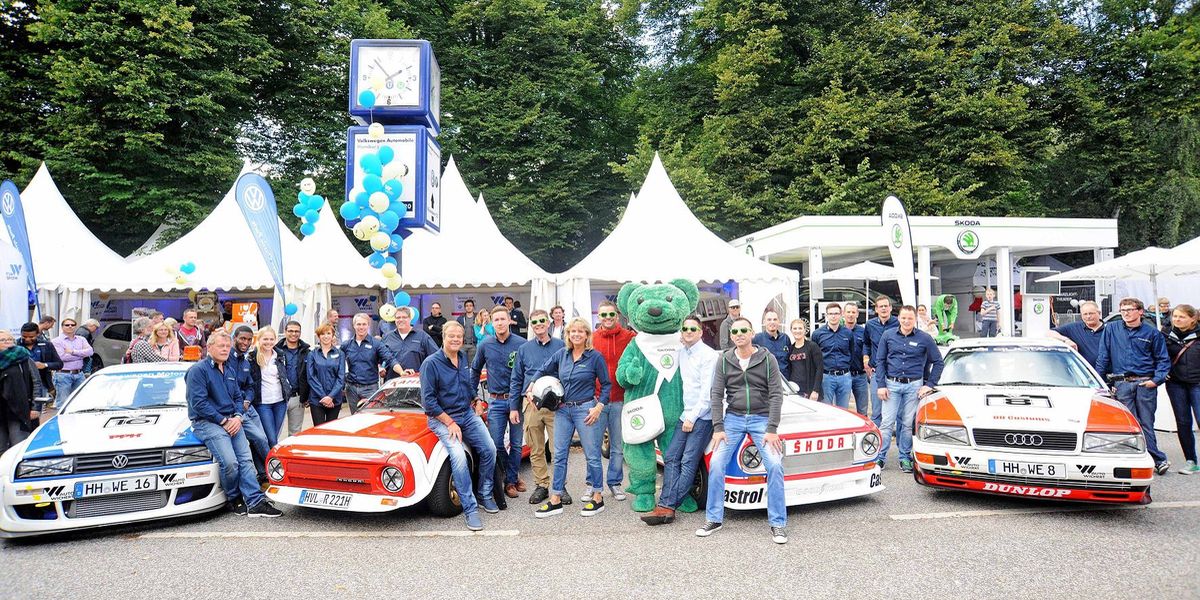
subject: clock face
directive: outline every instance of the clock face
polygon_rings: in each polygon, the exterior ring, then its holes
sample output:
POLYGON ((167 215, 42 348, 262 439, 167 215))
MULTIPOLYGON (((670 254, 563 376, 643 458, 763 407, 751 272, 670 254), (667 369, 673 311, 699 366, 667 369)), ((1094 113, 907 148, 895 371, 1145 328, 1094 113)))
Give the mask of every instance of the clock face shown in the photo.
POLYGON ((421 49, 416 46, 389 47, 385 46, 365 46, 358 49, 357 76, 355 99, 359 90, 372 89, 376 94, 375 108, 393 106, 419 106, 420 90, 420 59, 421 49))

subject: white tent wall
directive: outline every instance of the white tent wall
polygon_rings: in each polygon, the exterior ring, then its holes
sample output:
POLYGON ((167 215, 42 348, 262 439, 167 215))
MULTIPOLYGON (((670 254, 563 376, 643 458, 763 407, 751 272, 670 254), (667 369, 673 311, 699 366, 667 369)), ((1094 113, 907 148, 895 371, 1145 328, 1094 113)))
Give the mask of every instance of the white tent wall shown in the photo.
POLYGON ((761 317, 768 308, 781 312, 780 319, 785 325, 795 319, 799 318, 799 285, 797 281, 789 281, 781 279, 763 281, 749 281, 739 284, 739 299, 742 305, 742 314, 751 320, 756 327, 762 323, 761 317))
MULTIPOLYGON (((1192 276, 1162 277, 1157 282, 1158 296, 1168 298, 1173 306, 1186 303, 1195 306, 1200 306, 1200 277, 1192 276)), ((1124 280, 1116 280, 1114 299, 1118 301, 1122 298, 1133 297, 1140 299, 1149 308, 1157 304, 1150 281, 1124 280)))

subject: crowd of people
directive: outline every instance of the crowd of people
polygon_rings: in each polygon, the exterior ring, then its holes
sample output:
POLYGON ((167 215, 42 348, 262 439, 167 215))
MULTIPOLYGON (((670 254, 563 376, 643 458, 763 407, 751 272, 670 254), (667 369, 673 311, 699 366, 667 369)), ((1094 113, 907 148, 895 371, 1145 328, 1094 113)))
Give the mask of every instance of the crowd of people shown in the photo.
MULTIPOLYGON (((527 320, 510 297, 503 304, 483 310, 467 299, 461 315, 449 319, 436 302, 417 328, 410 308, 398 308, 393 327, 379 337, 371 334, 371 315, 354 314, 352 336, 338 343, 336 310, 315 331, 316 345, 303 342, 300 322, 287 321, 281 338, 272 327, 204 330, 194 310, 184 311, 179 322, 155 314, 135 319, 126 362, 194 361, 186 376, 189 411, 197 436, 214 452, 232 512, 270 518, 281 514, 262 493, 265 455, 285 435, 300 432, 307 409, 315 426, 354 412, 388 379, 419 374, 422 400, 430 428, 447 448, 457 489, 471 489, 468 448, 485 474, 499 466, 497 478, 481 477, 476 495, 460 494, 467 526, 474 531, 483 527, 478 511, 495 512, 504 498, 514 499, 530 490, 520 476, 521 448, 528 441, 534 482, 528 499, 539 519, 561 514, 574 501, 567 488, 569 446, 578 434, 586 464, 581 516, 594 516, 605 509, 605 490, 615 501, 625 501, 621 422, 623 392, 614 375, 620 358, 637 333, 623 326, 616 304, 606 300, 598 308, 596 329, 584 318, 566 319, 563 307, 531 310, 527 320), (556 377, 564 390, 557 410, 541 407, 531 388, 542 376, 556 377), (552 465, 544 450, 553 447, 552 465), (607 438, 607 462, 601 448, 607 438)), ((701 318, 692 315, 682 323, 679 362, 685 406, 669 448, 664 449, 664 482, 656 508, 641 518, 651 526, 672 523, 712 438, 718 441, 710 465, 706 522, 695 534, 705 537, 722 528, 724 469, 733 441, 748 435, 763 456, 767 474, 768 522, 775 542, 787 543, 781 450, 777 432, 785 380, 802 396, 857 412, 873 420, 883 433, 878 465, 885 467, 892 440, 897 441, 899 469, 911 473, 912 425, 919 399, 937 385, 943 364, 932 330, 923 324, 921 307, 901 306, 894 316, 890 299, 879 297, 871 319, 860 326, 855 302, 825 304, 823 324, 811 331, 806 320, 793 320, 785 330, 777 312, 767 309, 757 325, 741 315, 740 301, 730 300, 713 349, 704 342, 701 318)), ((1158 385, 1167 385, 1186 462, 1179 473, 1199 473, 1192 421, 1200 418, 1200 328, 1195 307, 1159 303, 1171 321, 1159 331, 1147 322, 1141 301, 1128 297, 1119 302, 1121 319, 1103 325, 1096 303, 1081 303, 1081 321, 1060 326, 1049 334, 1071 345, 1112 384, 1117 398, 1137 416, 1160 475, 1171 468, 1153 430, 1158 385)), ((34 429, 50 397, 67 398, 100 363, 91 342, 99 323, 64 318, 59 336, 46 336, 55 323, 51 317, 22 326, 19 338, 0 330, 0 392, 7 408, 0 429, 0 449, 19 442, 34 429)))

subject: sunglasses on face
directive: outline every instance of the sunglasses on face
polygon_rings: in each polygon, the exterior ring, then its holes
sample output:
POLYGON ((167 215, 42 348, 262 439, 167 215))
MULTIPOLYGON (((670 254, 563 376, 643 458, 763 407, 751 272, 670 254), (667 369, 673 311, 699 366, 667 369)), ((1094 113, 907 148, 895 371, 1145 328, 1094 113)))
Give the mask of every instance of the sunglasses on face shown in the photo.
POLYGON ((732 328, 729 330, 732 335, 748 334, 752 332, 752 328, 732 328))
POLYGON ((76 327, 76 324, 74 323, 63 323, 62 326, 65 327, 76 327))
POLYGON ((681 332, 697 332, 701 331, 701 328, 696 326, 689 326, 685 325, 681 327, 681 332))
POLYGON ((600 312, 599 311, 598 316, 602 318, 612 318, 617 316, 617 312, 610 312, 604 311, 606 312, 600 312))
POLYGON ((538 325, 549 322, 548 321, 548 319, 544 318, 536 318, 529 321, 530 325, 538 325))

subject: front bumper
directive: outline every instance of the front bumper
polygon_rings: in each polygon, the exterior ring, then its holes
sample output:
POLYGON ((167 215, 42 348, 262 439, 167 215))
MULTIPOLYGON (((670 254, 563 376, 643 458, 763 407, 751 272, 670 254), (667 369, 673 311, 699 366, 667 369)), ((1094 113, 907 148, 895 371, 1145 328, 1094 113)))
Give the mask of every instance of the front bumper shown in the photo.
MULTIPOLYGON (((824 502, 877 493, 884 489, 879 467, 873 462, 828 472, 786 475, 784 487, 786 505, 792 506, 824 502)), ((737 477, 727 476, 725 484, 725 507, 730 509, 747 510, 767 508, 767 487, 765 476, 737 477)))

